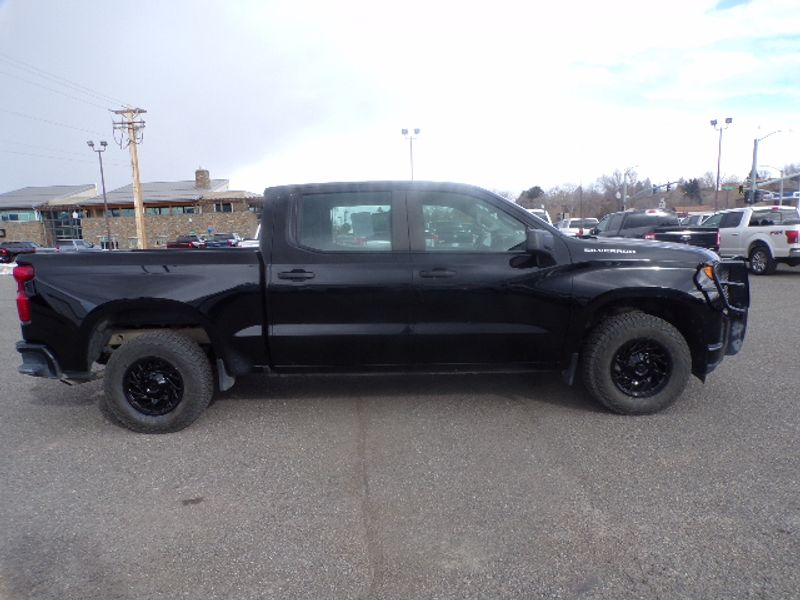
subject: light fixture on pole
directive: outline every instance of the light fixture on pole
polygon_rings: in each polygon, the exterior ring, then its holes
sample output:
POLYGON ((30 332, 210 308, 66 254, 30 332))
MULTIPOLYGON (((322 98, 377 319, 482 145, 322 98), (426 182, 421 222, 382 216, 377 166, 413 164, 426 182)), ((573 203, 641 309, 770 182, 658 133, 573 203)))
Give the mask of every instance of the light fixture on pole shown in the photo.
POLYGON ((97 153, 99 160, 101 176, 101 182, 104 206, 104 211, 106 230, 106 246, 108 250, 112 249, 112 241, 110 224, 109 219, 107 198, 102 157, 102 153, 106 150, 108 143, 105 141, 99 141, 99 148, 96 149, 93 141, 86 141, 91 150, 97 153))
POLYGON ((777 133, 783 132, 780 130, 776 130, 760 138, 754 138, 753 159, 751 170, 751 188, 750 203, 755 203, 757 200, 757 164, 758 146, 759 142, 777 133))
POLYGON ((420 133, 420 129, 418 128, 413 129, 413 133, 409 133, 409 129, 403 128, 401 131, 402 135, 406 137, 409 141, 410 147, 410 158, 411 180, 414 181, 414 171, 413 148, 413 142, 416 137, 420 133))
POLYGON ((721 157, 722 137, 722 133, 732 122, 732 118, 729 117, 725 119, 724 124, 718 124, 716 119, 710 121, 711 126, 716 130, 719 131, 718 156, 717 165, 717 171, 714 201, 714 210, 718 211, 718 198, 720 187, 720 173, 721 157))

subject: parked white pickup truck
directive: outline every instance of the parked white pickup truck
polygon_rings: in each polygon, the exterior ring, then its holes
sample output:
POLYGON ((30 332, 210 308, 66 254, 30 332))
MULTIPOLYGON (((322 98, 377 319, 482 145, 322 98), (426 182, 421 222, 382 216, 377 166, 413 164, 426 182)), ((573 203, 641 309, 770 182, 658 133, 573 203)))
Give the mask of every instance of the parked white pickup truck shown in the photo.
POLYGON ((779 262, 793 266, 800 265, 800 213, 797 208, 784 206, 763 206, 728 210, 717 213, 703 222, 702 227, 718 227, 719 255, 726 257, 743 257, 749 260, 751 272, 756 275, 772 274, 776 269, 779 262))

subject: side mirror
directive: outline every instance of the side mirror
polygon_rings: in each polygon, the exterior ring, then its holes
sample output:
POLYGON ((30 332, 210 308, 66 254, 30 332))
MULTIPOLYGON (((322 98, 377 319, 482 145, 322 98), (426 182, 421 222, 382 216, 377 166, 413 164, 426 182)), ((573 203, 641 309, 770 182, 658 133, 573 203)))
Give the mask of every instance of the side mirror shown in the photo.
POLYGON ((552 232, 538 229, 530 228, 526 232, 526 251, 533 254, 551 254, 554 246, 554 240, 552 232))
POLYGON ((593 235, 595 236, 599 233, 599 229, 596 227, 594 228, 593 228, 589 231, 589 235, 593 235))

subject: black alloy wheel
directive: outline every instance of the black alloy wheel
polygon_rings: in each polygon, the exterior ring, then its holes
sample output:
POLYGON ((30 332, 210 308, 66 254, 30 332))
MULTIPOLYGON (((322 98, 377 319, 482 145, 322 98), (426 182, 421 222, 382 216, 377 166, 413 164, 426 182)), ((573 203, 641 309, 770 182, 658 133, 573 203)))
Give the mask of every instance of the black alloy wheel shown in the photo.
POLYGON ((688 382, 692 366, 692 356, 687 341, 676 327, 661 317, 634 310, 606 317, 590 333, 585 342, 582 354, 582 378, 587 391, 599 402, 612 411, 622 414, 652 414, 669 406, 680 396, 688 382))
POLYGON ((193 423, 209 405, 214 391, 213 371, 208 357, 202 348, 190 338, 168 330, 157 330, 140 334, 131 340, 125 342, 110 355, 104 375, 104 396, 102 402, 103 409, 112 420, 134 431, 149 433, 164 433, 178 431, 193 423))
POLYGON ((154 357, 146 357, 135 362, 129 366, 123 377, 123 387, 126 399, 138 411, 146 415, 157 416, 165 415, 175 409, 182 400, 184 392, 183 379, 177 369, 170 363, 160 358, 154 357))
POLYGON ((669 353, 661 344, 654 340, 642 338, 633 340, 623 345, 615 354, 611 364, 611 374, 612 380, 618 389, 627 395, 636 398, 645 398, 656 394, 664 388, 669 379, 672 368, 672 364, 669 353))

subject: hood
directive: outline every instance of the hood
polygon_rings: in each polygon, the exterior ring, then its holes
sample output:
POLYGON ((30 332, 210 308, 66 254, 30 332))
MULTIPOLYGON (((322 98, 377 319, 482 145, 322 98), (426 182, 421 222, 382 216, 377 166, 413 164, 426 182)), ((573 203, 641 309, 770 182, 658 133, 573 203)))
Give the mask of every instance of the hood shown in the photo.
POLYGON ((573 238, 566 238, 574 262, 580 262, 588 260, 610 260, 676 262, 696 264, 721 260, 718 255, 712 251, 703 248, 680 243, 666 242, 627 238, 573 238))

